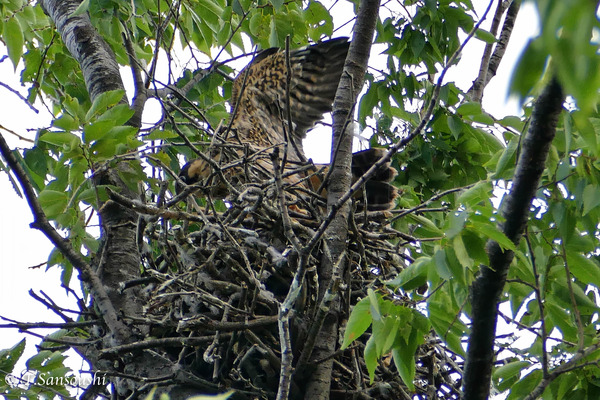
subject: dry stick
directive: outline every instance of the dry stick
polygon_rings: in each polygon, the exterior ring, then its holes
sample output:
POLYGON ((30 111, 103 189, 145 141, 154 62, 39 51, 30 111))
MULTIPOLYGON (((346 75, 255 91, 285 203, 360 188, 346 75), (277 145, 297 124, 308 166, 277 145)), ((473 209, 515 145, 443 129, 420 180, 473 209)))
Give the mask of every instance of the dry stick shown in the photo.
MULTIPOLYGON (((471 98, 472 101, 477 102, 481 102, 481 100, 487 79, 487 75, 489 68, 490 59, 494 43, 487 43, 482 57, 478 76, 467 93, 467 96, 471 98)), ((490 33, 496 37, 499 25, 507 5, 507 3, 503 0, 498 0, 498 4, 495 13, 490 30, 490 33)))
MULTIPOLYGON (((288 400, 291 383, 293 356, 289 329, 292 310, 294 304, 301 291, 301 284, 303 280, 305 269, 299 265, 285 300, 280 304, 278 319, 278 327, 280 340, 281 356, 280 379, 277 394, 277 400, 288 400)), ((281 172, 279 168, 279 162, 278 158, 279 148, 275 147, 271 155, 273 167, 275 175, 275 180, 282 216, 285 235, 292 244, 298 253, 301 249, 301 244, 291 228, 291 222, 285 201, 285 195, 282 186, 281 172)))
POLYGON ((543 376, 547 378, 548 374, 547 345, 546 343, 547 337, 547 333, 545 321, 545 309, 541 291, 540 288, 539 275, 536 262, 535 257, 529 236, 527 228, 526 228, 524 237, 527 245, 530 259, 531 260, 535 283, 533 287, 538 305, 540 316, 541 325, 540 329, 541 333, 542 359, 542 366, 543 376))
MULTIPOLYGON (((131 107, 134 111, 134 115, 130 119, 129 124, 139 128, 141 127, 142 111, 143 113, 144 106, 148 98, 148 93, 143 80, 141 71, 144 69, 137 58, 134 47, 129 35, 122 33, 122 38, 125 44, 126 51, 128 56, 134 81, 134 88, 135 90, 131 107)), ((122 22, 123 27, 126 28, 125 24, 122 22)), ((130 32, 126 29, 123 29, 128 33, 130 32)))
POLYGON ((0 152, 8 165, 16 176, 24 192, 28 203, 34 217, 34 221, 30 225, 32 228, 40 230, 69 261, 79 272, 83 281, 90 285, 90 290, 100 313, 109 330, 119 344, 124 342, 129 335, 129 331, 120 319, 101 281, 91 267, 78 252, 75 251, 68 239, 62 237, 53 227, 48 220, 38 200, 37 196, 29 179, 25 171, 11 151, 3 136, 0 134, 0 152))
POLYGON ((429 204, 439 199, 440 198, 458 191, 466 190, 474 186, 474 184, 470 184, 462 187, 454 188, 439 193, 433 196, 427 200, 418 205, 407 210, 402 211, 393 217, 390 221, 390 223, 395 221, 407 215, 424 208, 429 204))
POLYGON ((509 42, 521 4, 521 0, 513 0, 507 12, 501 32, 500 36, 490 60, 488 71, 486 75, 486 80, 483 86, 486 87, 490 80, 495 76, 501 61, 503 57, 509 42))

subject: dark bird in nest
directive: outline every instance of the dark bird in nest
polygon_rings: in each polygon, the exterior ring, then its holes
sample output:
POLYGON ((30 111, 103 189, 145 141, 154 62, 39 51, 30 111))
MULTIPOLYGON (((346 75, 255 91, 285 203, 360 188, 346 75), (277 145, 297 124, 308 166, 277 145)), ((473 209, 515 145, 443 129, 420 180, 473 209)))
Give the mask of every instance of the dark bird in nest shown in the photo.
MULTIPOLYGON (((302 168, 306 163, 302 142, 307 132, 326 112, 331 112, 333 100, 339 83, 349 46, 348 38, 336 38, 298 49, 290 50, 288 58, 284 49, 272 48, 258 53, 247 67, 234 79, 231 101, 232 115, 228 125, 217 132, 214 143, 206 158, 199 158, 189 162, 181 169, 180 178, 187 186, 202 181, 213 196, 224 197, 229 194, 229 188, 241 184, 265 182, 274 177, 273 161, 269 156, 275 147, 282 147, 285 164, 282 171, 285 185, 298 187, 310 191, 322 190, 322 180, 327 174, 327 167, 317 165, 311 168, 302 168), (216 173, 214 165, 219 165, 220 173, 216 173), (225 184, 222 179, 227 179, 231 184, 225 184)), ((365 190, 357 194, 357 201, 371 211, 392 209, 398 192, 390 183, 398 173, 387 163, 365 184, 365 190)), ((352 154, 352 176, 358 178, 387 152, 381 148, 373 148, 352 154)))

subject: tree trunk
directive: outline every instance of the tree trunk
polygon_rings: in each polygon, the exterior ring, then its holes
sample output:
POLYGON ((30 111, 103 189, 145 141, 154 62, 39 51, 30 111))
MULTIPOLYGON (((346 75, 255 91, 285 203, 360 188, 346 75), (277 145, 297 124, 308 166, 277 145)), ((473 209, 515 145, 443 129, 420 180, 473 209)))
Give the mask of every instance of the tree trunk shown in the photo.
POLYGON ((360 4, 351 44, 333 106, 333 121, 332 172, 328 187, 327 201, 329 210, 339 207, 324 235, 324 250, 319 269, 319 303, 328 295, 335 296, 330 304, 328 313, 319 335, 320 339, 313 352, 313 361, 327 360, 319 362, 307 385, 305 399, 329 399, 333 359, 328 357, 335 352, 338 343, 340 318, 342 310, 339 282, 347 276, 347 262, 345 253, 347 248, 348 224, 351 202, 346 202, 340 206, 338 201, 351 187, 351 174, 353 111, 359 94, 362 89, 379 9, 380 0, 363 0, 360 4))

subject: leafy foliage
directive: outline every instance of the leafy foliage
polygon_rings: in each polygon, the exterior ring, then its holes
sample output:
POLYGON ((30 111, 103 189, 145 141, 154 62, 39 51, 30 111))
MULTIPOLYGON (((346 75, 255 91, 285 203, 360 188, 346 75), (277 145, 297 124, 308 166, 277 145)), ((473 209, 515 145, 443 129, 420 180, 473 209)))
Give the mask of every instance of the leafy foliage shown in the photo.
MULTIPOLYGON (((461 372, 452 363, 462 363, 470 320, 469 288, 481 266, 490 264, 485 245, 490 240, 515 253, 499 310, 509 325, 510 335, 496 339, 500 362, 492 376, 495 390, 509 393, 509 399, 526 397, 551 371, 559 371, 544 391, 543 398, 594 398, 598 396, 599 357, 597 330, 600 278, 600 184, 598 92, 600 85, 596 8, 586 0, 536 1, 542 32, 528 44, 513 75, 512 90, 524 103, 524 115, 497 119, 452 82, 442 81, 437 98, 435 81, 453 55, 478 22, 471 1, 404 2, 405 7, 381 12, 376 34, 383 61, 367 74, 367 89, 356 108, 360 127, 373 132, 372 146, 396 144, 420 124, 430 101, 437 102, 422 134, 409 141, 392 160, 399 173, 394 184, 402 191, 390 228, 409 237, 393 236, 391 241, 408 266, 381 286, 375 279, 352 308, 340 348, 361 347, 370 382, 376 381, 376 372, 393 358, 395 370, 408 390, 421 395, 428 391, 415 380, 425 352, 448 367, 449 375, 461 372), (556 74, 573 102, 563 113, 531 212, 524 240, 516 246, 499 229, 503 194, 510 189, 522 136, 527 130, 533 100, 552 74, 556 74), (524 348, 516 339, 533 332, 532 340, 524 348), (451 362, 441 357, 440 345, 454 357, 451 362)), ((170 72, 164 79, 149 71, 148 89, 160 91, 168 85, 185 91, 185 101, 170 93, 160 98, 162 116, 154 125, 139 130, 126 124, 134 113, 125 102, 124 91, 108 92, 91 101, 77 61, 73 59, 39 4, 15 0, 0 4, 2 39, 15 70, 22 65, 21 80, 29 89, 28 100, 43 99, 55 117, 52 126, 38 130, 33 146, 15 154, 25 169, 44 212, 88 262, 98 255, 100 241, 92 220, 107 197, 106 186, 95 183, 94 175, 125 161, 129 168, 120 171, 121 179, 132 188, 143 185, 146 199, 163 204, 166 192, 176 192, 172 182, 182 159, 195 157, 187 142, 193 142, 206 151, 218 127, 226 125, 232 88, 228 77, 236 68, 224 61, 255 49, 285 46, 286 36, 294 47, 337 34, 329 3, 323 1, 209 0, 182 3, 175 18, 167 1, 84 1, 77 13, 89 13, 94 26, 110 46, 120 66, 131 65, 122 34, 130 40, 139 65, 151 66, 165 53, 170 72), (189 59, 179 64, 173 49, 179 49, 189 59)), ((29 369, 67 377, 63 353, 43 349, 27 363, 29 369)), ((0 353, 0 378, 12 372, 25 347, 23 341, 0 353)), ((73 266, 57 249, 49 255, 48 266, 62 268, 62 286, 73 286, 73 266)), ((37 385, 24 391, 4 385, 0 389, 5 396, 52 395, 37 385)), ((498 37, 478 27, 472 40, 494 43, 498 37)), ((226 205, 217 201, 200 205, 226 211, 226 205)), ((62 395, 68 393, 65 385, 51 388, 62 395)), ((161 259, 172 272, 177 262, 161 259)), ((147 252, 155 256, 163 250, 157 246, 147 252)))

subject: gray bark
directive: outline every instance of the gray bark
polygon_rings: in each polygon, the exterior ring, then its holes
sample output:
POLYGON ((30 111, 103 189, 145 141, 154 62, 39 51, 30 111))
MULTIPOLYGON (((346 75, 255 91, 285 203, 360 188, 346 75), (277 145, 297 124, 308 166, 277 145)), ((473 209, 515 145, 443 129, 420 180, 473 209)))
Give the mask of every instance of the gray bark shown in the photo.
MULTIPOLYGON (((352 126, 354 104, 363 85, 369 56, 379 10, 379 0, 362 0, 358 12, 352 40, 333 106, 333 114, 334 130, 332 152, 332 172, 328 187, 327 203, 330 210, 351 187, 351 178, 352 134, 347 128, 352 126)), ((348 219, 350 211, 350 202, 346 202, 339 209, 324 234, 324 250, 319 269, 319 302, 324 298, 328 290, 338 297, 330 303, 330 309, 321 329, 320 338, 313 352, 313 360, 322 360, 333 354, 337 347, 341 304, 339 293, 335 293, 335 281, 345 276, 347 268, 345 257, 348 233, 348 219)), ((305 399, 329 399, 333 358, 317 363, 317 365, 307 385, 305 399)))

